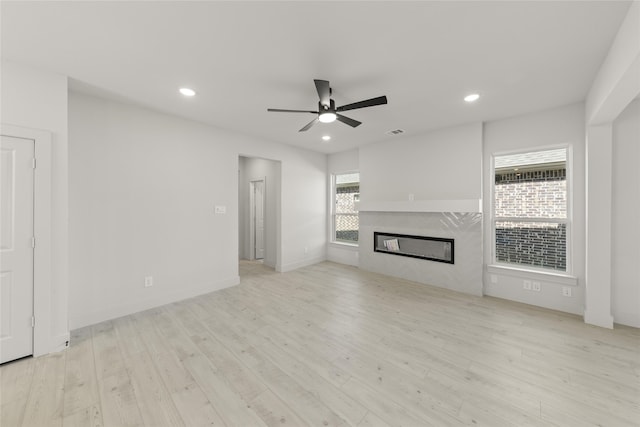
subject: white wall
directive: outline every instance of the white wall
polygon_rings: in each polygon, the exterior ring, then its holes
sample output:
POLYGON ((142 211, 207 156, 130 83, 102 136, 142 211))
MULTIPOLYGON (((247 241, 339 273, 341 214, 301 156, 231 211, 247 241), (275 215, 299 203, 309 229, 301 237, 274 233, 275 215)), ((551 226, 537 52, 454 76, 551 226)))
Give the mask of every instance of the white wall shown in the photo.
POLYGON ((327 259, 331 261, 354 266, 358 266, 359 262, 359 252, 357 246, 335 243, 331 243, 331 237, 330 235, 332 227, 331 223, 332 219, 331 214, 334 202, 331 197, 331 175, 348 172, 359 171, 359 149, 355 149, 328 155, 327 168, 328 177, 327 178, 327 192, 328 196, 327 210, 329 214, 327 225, 327 236, 329 242, 327 248, 327 259))
POLYGON ((328 173, 331 174, 358 171, 359 169, 359 149, 353 149, 338 153, 330 154, 328 156, 327 165, 328 173))
POLYGON ((640 155, 640 100, 636 99, 625 110, 613 123, 613 181, 612 204, 612 312, 615 322, 640 328, 640 227, 638 223, 638 212, 640 212, 640 155))
POLYGON ((285 270, 323 260, 325 253, 326 155, 320 154, 224 132, 204 125, 137 107, 71 92, 69 100, 70 274, 70 327, 75 328, 238 283, 238 158, 240 154, 275 159, 282 162, 282 239, 276 243, 282 247, 280 270, 285 270), (145 276, 154 276, 154 287, 143 287, 145 276), (226 215, 214 214, 215 205, 226 205, 226 215))
POLYGON ((274 269, 278 263, 277 255, 278 251, 277 243, 280 232, 279 210, 281 181, 280 176, 280 162, 270 160, 240 156, 239 162, 240 175, 239 190, 240 195, 239 204, 240 255, 244 259, 251 259, 251 253, 253 249, 250 239, 250 181, 265 178, 265 214, 264 218, 265 226, 265 247, 264 264, 274 269))
POLYGON ((50 330, 49 351, 63 348, 68 337, 67 305, 68 289, 68 235, 67 222, 68 218, 67 133, 67 78, 61 75, 45 72, 17 64, 3 61, 1 76, 1 123, 49 131, 52 135, 52 238, 51 319, 41 320, 49 323, 50 330))
POLYGON ((534 149, 542 147, 566 144, 571 146, 573 154, 572 192, 573 198, 573 243, 572 248, 573 274, 577 279, 577 286, 572 286, 573 297, 562 297, 561 288, 569 282, 547 275, 532 276, 517 272, 502 271, 493 273, 498 283, 492 283, 490 274, 485 273, 484 282, 484 294, 582 315, 584 306, 585 238, 585 180, 584 176, 585 152, 585 132, 584 105, 580 103, 551 110, 485 123, 484 134, 484 179, 483 202, 485 215, 484 248, 485 265, 491 264, 491 226, 489 214, 491 210, 491 156, 496 153, 534 149), (525 291, 522 282, 525 278, 541 281, 541 292, 525 291))
POLYGON ((276 270, 284 272, 326 260, 326 244, 327 240, 326 227, 327 216, 326 205, 326 155, 305 150, 291 149, 287 146, 278 145, 277 149, 271 149, 260 141, 245 145, 247 148, 242 153, 249 153, 256 157, 270 158, 281 161, 281 180, 282 184, 281 195, 281 245, 280 265, 276 265, 276 270))
POLYGON ((365 146, 360 149, 359 165, 361 174, 361 203, 400 201, 407 201, 409 194, 414 194, 415 201, 428 200, 449 200, 480 199, 482 190, 480 178, 482 174, 482 123, 475 123, 443 129, 417 136, 401 137, 380 143, 365 146))

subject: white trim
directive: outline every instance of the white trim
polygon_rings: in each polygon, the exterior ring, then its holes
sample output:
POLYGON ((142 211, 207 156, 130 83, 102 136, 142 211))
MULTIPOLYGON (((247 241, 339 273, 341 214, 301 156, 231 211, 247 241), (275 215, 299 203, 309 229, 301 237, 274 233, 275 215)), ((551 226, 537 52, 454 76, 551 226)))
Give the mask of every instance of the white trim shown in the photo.
POLYGON ((573 206, 574 194, 573 181, 574 183, 573 174, 573 148, 571 144, 567 144, 566 147, 567 152, 566 161, 566 184, 567 198, 566 196, 567 204, 567 227, 566 231, 567 235, 566 248, 567 253, 566 256, 566 274, 573 276, 574 274, 573 246, 574 248, 573 227, 574 220, 573 213, 573 206))
POLYGON ((426 200, 404 201, 360 202, 358 207, 359 211, 385 212, 446 212, 469 213, 482 213, 482 199, 460 199, 458 200, 426 200))
POLYGON ((489 262, 495 263, 495 256, 496 252, 495 241, 495 224, 496 220, 495 215, 495 157, 502 154, 500 153, 493 153, 490 157, 490 173, 489 180, 490 178, 489 193, 489 210, 488 214, 489 218, 489 236, 483 236, 483 238, 489 237, 490 250, 489 262))
POLYGON ((574 276, 566 274, 552 272, 551 270, 539 270, 516 267, 498 264, 491 264, 486 267, 487 273, 506 275, 514 277, 531 279, 571 286, 578 286, 578 278, 574 276))
POLYGON ((58 346, 51 336, 52 315, 51 310, 52 288, 52 190, 51 186, 52 178, 52 134, 46 131, 20 127, 12 125, 0 124, 0 135, 7 136, 35 141, 35 155, 37 159, 37 166, 34 172, 34 233, 37 243, 34 249, 34 316, 36 320, 33 333, 33 356, 39 356, 58 350, 58 346))
POLYGON ((584 321, 585 323, 609 329, 614 329, 614 318, 609 314, 598 312, 595 310, 584 310, 584 321))
POLYGON ((335 241, 331 242, 329 242, 330 245, 336 247, 343 249, 353 250, 355 251, 359 250, 359 244, 350 243, 335 241))
MULTIPOLYGON (((533 148, 521 148, 510 150, 506 150, 498 151, 492 154, 492 157, 516 154, 525 153, 534 153, 538 152, 564 148, 567 148, 571 145, 567 143, 561 143, 557 144, 552 144, 537 146, 533 148)), ((496 175, 495 174, 495 165, 492 161, 492 176, 496 175)))
MULTIPOLYGON (((573 149, 571 144, 556 144, 527 149, 522 149, 496 152, 491 154, 490 174, 491 182, 489 194, 490 200, 489 214, 490 240, 490 267, 495 268, 508 269, 509 271, 520 272, 524 275, 533 274, 537 277, 544 275, 573 278, 573 235, 572 231, 573 225, 573 149), (507 155, 531 153, 556 149, 562 149, 566 149, 566 166, 567 218, 535 218, 513 217, 495 217, 495 158, 507 155), (566 224, 566 271, 561 274, 557 274, 552 270, 540 270, 527 266, 520 267, 516 266, 503 267, 496 259, 495 232, 495 225, 497 221, 543 222, 560 223, 566 224)), ((577 279, 575 279, 575 285, 577 285, 577 279)))
POLYGON ((320 256, 322 257, 317 257, 309 259, 306 259, 299 261, 279 266, 277 266, 276 271, 283 273, 295 270, 304 267, 316 264, 322 262, 326 261, 326 256, 320 256))
POLYGON ((53 337, 52 338, 51 352, 56 352, 61 351, 65 349, 69 346, 70 340, 70 333, 68 332, 64 334, 63 334, 53 337))
POLYGON ((255 214, 254 210, 255 196, 254 197, 255 190, 254 186, 256 182, 263 182, 263 246, 264 255, 261 259, 265 261, 267 248, 266 241, 266 192, 266 176, 261 177, 249 180, 249 235, 250 247, 249 260, 256 260, 255 251, 255 214))

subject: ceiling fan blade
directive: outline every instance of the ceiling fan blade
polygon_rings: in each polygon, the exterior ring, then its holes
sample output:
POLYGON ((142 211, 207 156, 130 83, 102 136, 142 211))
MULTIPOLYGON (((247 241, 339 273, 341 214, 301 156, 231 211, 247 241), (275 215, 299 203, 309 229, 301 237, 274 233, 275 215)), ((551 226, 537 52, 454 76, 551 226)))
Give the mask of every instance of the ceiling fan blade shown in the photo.
POLYGON ((299 130, 299 132, 303 132, 306 131, 312 127, 313 125, 319 121, 318 118, 316 118, 299 130))
POLYGON ((321 104, 328 107, 330 106, 330 98, 331 94, 329 81, 323 80, 318 80, 316 79, 314 80, 320 101, 321 104))
POLYGON ((311 113, 318 114, 318 111, 300 110, 279 109, 277 109, 270 108, 266 110, 269 112, 281 112, 300 113, 311 113))
POLYGON ((352 127, 356 127, 363 123, 358 121, 342 115, 340 114, 336 114, 337 118, 337 120, 348 125, 352 127))
POLYGON ((345 105, 337 108, 336 111, 345 111, 380 105, 387 104, 387 100, 386 96, 382 96, 374 98, 350 104, 345 105))

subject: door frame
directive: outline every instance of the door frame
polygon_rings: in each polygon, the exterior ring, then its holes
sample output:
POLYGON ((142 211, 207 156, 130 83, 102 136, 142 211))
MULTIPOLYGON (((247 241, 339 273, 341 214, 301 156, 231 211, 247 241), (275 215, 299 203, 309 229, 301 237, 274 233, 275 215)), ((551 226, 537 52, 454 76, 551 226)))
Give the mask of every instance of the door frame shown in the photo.
POLYGON ((35 320, 33 335, 33 357, 49 353, 51 351, 50 342, 52 319, 51 313, 52 285, 52 192, 51 184, 52 176, 52 134, 46 131, 27 128, 12 125, 0 124, 0 135, 33 141, 35 147, 36 167, 34 171, 34 236, 36 240, 34 251, 34 267, 33 284, 34 290, 33 313, 35 320))
MULTIPOLYGON (((256 260, 255 251, 255 239, 256 235, 255 230, 255 220, 253 208, 255 202, 253 188, 255 182, 263 182, 263 219, 266 217, 266 176, 252 179, 249 180, 249 229, 250 253, 249 260, 256 260)), ((263 229, 263 238, 265 255, 262 259, 266 259, 266 252, 267 248, 266 241, 266 221, 263 220, 264 226, 263 229)))

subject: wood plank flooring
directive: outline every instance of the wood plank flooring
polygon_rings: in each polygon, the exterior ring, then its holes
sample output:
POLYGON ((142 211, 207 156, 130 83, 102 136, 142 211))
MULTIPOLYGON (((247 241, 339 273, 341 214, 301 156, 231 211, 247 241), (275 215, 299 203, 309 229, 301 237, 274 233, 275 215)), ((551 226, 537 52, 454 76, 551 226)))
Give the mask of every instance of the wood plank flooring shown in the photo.
POLYGON ((608 330, 585 325, 579 317, 487 297, 479 298, 370 273, 328 262, 280 275, 258 263, 242 262, 240 286, 73 331, 70 348, 65 352, 17 361, 0 367, 0 426, 27 426, 417 426, 640 426, 640 330, 621 326, 608 330))

